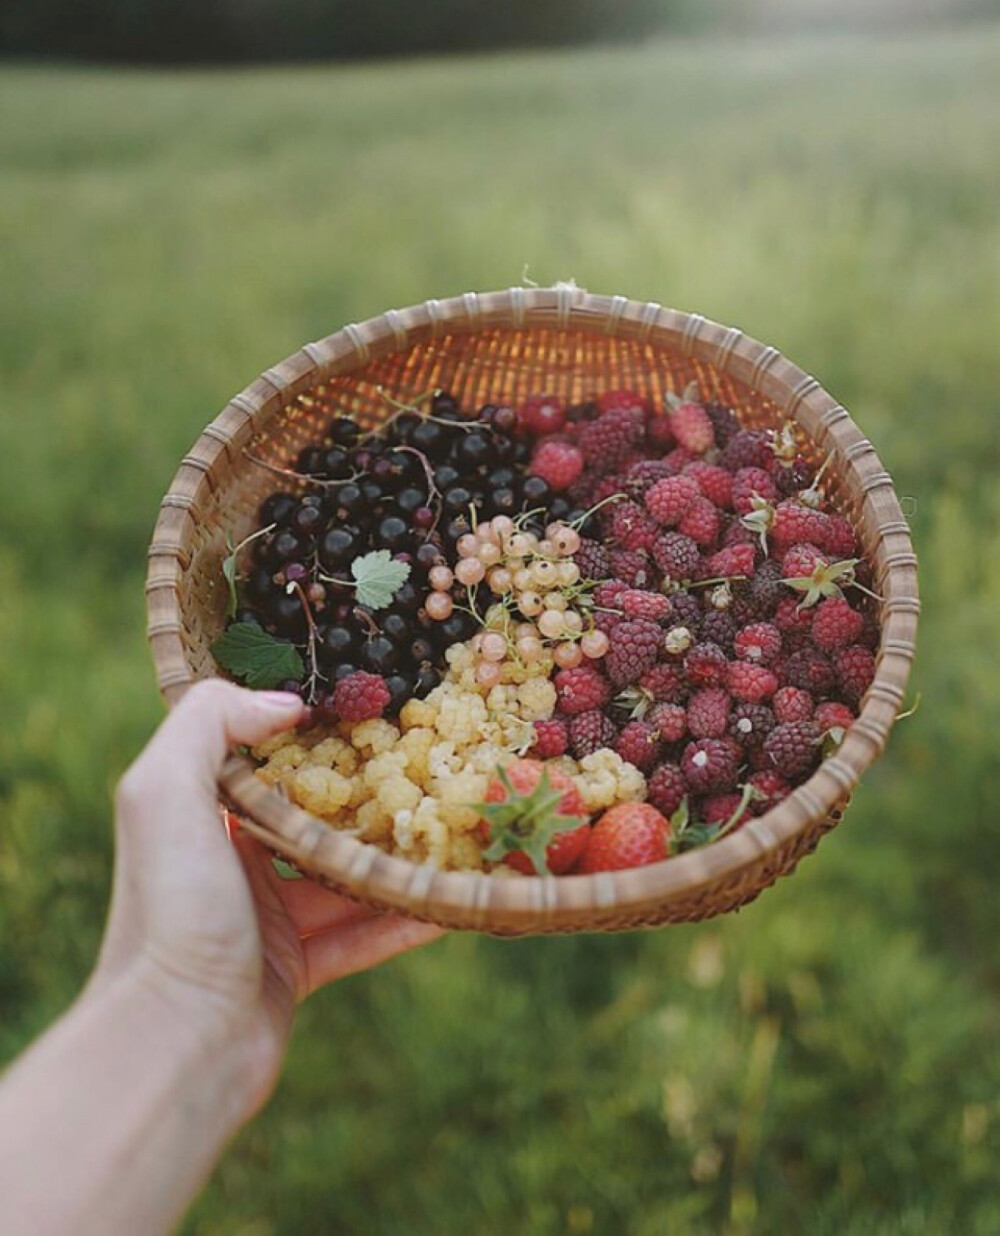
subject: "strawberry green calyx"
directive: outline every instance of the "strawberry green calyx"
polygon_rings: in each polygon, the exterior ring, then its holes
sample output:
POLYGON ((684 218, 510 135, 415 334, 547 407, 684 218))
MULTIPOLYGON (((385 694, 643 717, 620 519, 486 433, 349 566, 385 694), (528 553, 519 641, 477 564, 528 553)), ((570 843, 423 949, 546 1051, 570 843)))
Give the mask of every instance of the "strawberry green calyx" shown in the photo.
POLYGON ((545 770, 530 794, 518 794, 504 769, 500 767, 497 774, 507 793, 507 798, 503 802, 477 804, 476 808, 489 825, 490 844, 483 857, 492 862, 502 861, 509 852, 522 851, 531 858, 537 872, 549 872, 546 851, 557 834, 575 828, 586 822, 585 817, 559 814, 558 808, 566 790, 554 789, 545 770))
POLYGON ((811 575, 788 578, 781 581, 786 585, 806 594, 798 607, 800 609, 813 607, 821 598, 844 597, 841 585, 850 586, 855 584, 854 569, 859 559, 846 559, 839 562, 828 564, 822 563, 816 566, 811 575))

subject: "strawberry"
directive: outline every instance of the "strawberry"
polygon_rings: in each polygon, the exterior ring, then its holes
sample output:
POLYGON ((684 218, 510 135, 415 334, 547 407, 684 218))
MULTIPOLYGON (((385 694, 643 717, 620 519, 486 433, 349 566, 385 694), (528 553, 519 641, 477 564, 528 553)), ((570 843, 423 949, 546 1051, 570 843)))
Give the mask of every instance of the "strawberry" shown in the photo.
POLYGON ((619 804, 605 811, 592 828, 579 870, 584 873, 627 869, 660 861, 668 857, 671 832, 669 820, 648 803, 629 802, 619 804))
POLYGON ((483 854, 490 861, 502 861, 528 874, 547 871, 557 875, 565 872, 575 863, 586 846, 590 830, 586 810, 579 792, 564 772, 534 759, 515 759, 499 770, 487 787, 484 803, 479 806, 491 845, 483 854))

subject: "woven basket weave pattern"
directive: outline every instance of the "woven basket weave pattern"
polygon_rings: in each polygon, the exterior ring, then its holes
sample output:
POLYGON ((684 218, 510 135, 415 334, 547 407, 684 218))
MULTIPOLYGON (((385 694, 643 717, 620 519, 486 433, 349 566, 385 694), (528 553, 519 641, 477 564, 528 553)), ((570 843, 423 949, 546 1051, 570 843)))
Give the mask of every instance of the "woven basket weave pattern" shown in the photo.
POLYGON ((847 413, 819 385, 770 348, 696 316, 562 288, 522 289, 424 304, 351 327, 308 347, 266 373, 223 410, 184 460, 164 503, 150 552, 149 631, 161 689, 171 703, 195 680, 217 672, 208 648, 223 626, 226 592, 221 572, 227 531, 238 539, 254 529, 261 500, 276 488, 301 489, 304 485, 264 467, 289 468, 299 450, 322 435, 330 416, 340 411, 372 426, 394 412, 385 395, 406 402, 436 388, 449 389, 467 410, 488 402, 513 404, 542 391, 572 403, 618 387, 637 390, 655 402, 697 380, 704 397, 732 406, 745 426, 790 425, 814 464, 831 452, 826 493, 855 526, 882 596, 883 635, 875 681, 842 749, 786 801, 717 844, 649 868, 597 876, 499 880, 477 873, 443 873, 402 861, 335 831, 287 802, 255 777, 247 760, 236 756, 228 762, 221 785, 257 837, 330 886, 379 906, 390 906, 452 926, 515 934, 586 929, 607 930, 708 917, 743 905, 798 862, 837 821, 863 769, 880 753, 903 695, 913 653, 917 612, 916 558, 889 476, 847 413))

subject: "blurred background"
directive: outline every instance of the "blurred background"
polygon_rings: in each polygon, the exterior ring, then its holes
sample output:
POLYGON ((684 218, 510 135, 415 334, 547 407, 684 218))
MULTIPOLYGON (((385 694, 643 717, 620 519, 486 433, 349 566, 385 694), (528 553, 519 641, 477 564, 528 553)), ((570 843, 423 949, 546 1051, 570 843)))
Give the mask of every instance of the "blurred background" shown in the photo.
POLYGON ((713 1233, 994 1234, 1000 1230, 1000 864, 997 625, 1000 608, 1000 303, 1000 7, 995 2, 822 5, 808 0, 537 0, 485 6, 468 0, 209 0, 204 3, 7 0, 0 17, 0 610, 0 1059, 7 1060, 73 998, 95 956, 110 878, 109 791, 162 714, 144 638, 144 556, 159 501, 182 454, 231 394, 302 343, 389 307, 534 279, 653 299, 739 325, 820 377, 869 432, 908 503, 922 564, 923 620, 916 680, 924 704, 894 732, 887 758, 866 778, 846 821, 796 875, 728 919, 649 933, 511 942, 462 935, 316 996, 303 1011, 282 1087, 264 1115, 238 1139, 184 1227, 189 1236, 400 1236, 713 1233))

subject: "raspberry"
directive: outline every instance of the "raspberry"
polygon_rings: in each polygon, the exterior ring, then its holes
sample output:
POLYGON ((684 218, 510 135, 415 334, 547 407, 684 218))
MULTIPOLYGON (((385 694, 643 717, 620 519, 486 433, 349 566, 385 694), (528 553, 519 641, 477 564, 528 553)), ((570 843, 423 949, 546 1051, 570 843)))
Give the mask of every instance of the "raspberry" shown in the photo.
POLYGON ((626 500, 617 503, 611 508, 610 523, 610 538, 623 549, 631 551, 649 549, 657 534, 657 525, 647 512, 634 502, 626 500))
POLYGON ((774 616, 774 624, 785 634, 793 632, 806 632, 811 629, 812 617, 808 609, 800 607, 799 597, 786 594, 779 602, 776 608, 774 616))
POLYGON ((579 568, 582 578, 586 580, 605 580, 611 575, 610 558, 606 549, 601 543, 585 538, 581 538, 580 546, 573 555, 573 560, 579 568))
POLYGON ((620 623, 623 619, 622 615, 606 611, 596 611, 593 616, 594 628, 609 635, 620 623))
POLYGON ((713 505, 721 510, 730 510, 732 506, 732 497, 733 477, 725 468, 702 461, 696 460, 685 468, 683 474, 695 480, 703 497, 709 500, 713 505))
POLYGON ((729 743, 719 738, 706 738, 688 744, 684 751, 681 762, 681 769, 688 789, 693 793, 721 793, 736 787, 738 771, 737 760, 729 743))
POLYGON ((687 693, 687 687, 680 668, 677 664, 664 662, 654 666, 639 679, 639 687, 649 694, 655 702, 679 703, 687 693))
POLYGON ((789 782, 777 772, 772 770, 762 770, 755 773, 748 778, 748 783, 764 797, 751 800, 750 811, 752 815, 759 816, 764 814, 791 793, 792 788, 789 782))
POLYGON ((710 402, 704 405, 705 412, 713 424, 716 443, 720 448, 724 448, 735 434, 739 433, 739 423, 732 410, 722 405, 710 402))
POLYGON ((671 615, 673 607, 669 598, 660 593, 630 589, 621 594, 620 603, 626 618, 633 619, 639 618, 653 622, 659 622, 671 615))
POLYGON ((636 720, 628 723, 619 734, 614 744, 614 749, 622 759, 645 772, 649 771, 658 760, 662 746, 661 736, 656 726, 645 720, 636 720))
POLYGON ((594 667, 585 664, 569 669, 561 669, 555 674, 553 681, 556 691, 559 711, 571 716, 601 708, 609 702, 611 695, 610 686, 601 673, 594 667))
POLYGON ((740 806, 741 800, 741 794, 734 792, 712 795, 704 798, 701 803, 700 817, 706 825, 721 824, 729 820, 740 806))
POLYGON ((655 704, 648 714, 648 719, 665 742, 673 743, 681 740, 687 732, 687 712, 681 704, 664 702, 655 704))
POLYGON ((531 396, 525 400, 518 412, 518 422, 521 427, 538 436, 560 432, 566 424, 566 410, 555 396, 547 395, 531 396))
POLYGON ((679 444, 695 454, 702 454, 716 444, 713 423, 701 405, 693 402, 683 402, 674 408, 671 415, 671 424, 674 436, 679 444))
POLYGON ((678 532, 689 537, 702 549, 707 549, 714 545, 718 537, 721 525, 720 511, 707 498, 699 497, 690 506, 678 525, 678 532))
POLYGON ((807 721, 813 716, 814 702, 809 692, 797 687, 789 686, 783 686, 776 691, 772 701, 772 705, 776 719, 781 723, 807 721))
POLYGON ((598 607, 605 609, 621 609, 620 600, 625 591, 629 590, 629 584, 616 577, 602 581, 594 590, 593 595, 594 604, 598 607))
POLYGON ((831 652, 856 642, 865 623, 862 614, 852 608, 845 598, 830 597, 822 602, 815 608, 811 631, 814 644, 824 652, 831 652))
POLYGON ((760 703, 774 694, 779 684, 777 676, 770 668, 747 661, 737 661, 729 664, 727 683, 730 691, 735 698, 750 703, 760 703))
POLYGON ((610 565, 612 574, 634 588, 644 588, 653 582, 652 564, 644 551, 613 550, 610 555, 610 565))
POLYGON ((673 469, 661 460, 644 460, 631 466, 624 479, 623 488, 635 501, 641 502, 649 490, 656 482, 674 474, 673 469))
POLYGON ((749 608, 757 619, 770 617, 781 598, 788 594, 782 584, 783 571, 781 565, 775 560, 767 559, 757 569, 746 590, 745 597, 749 608))
POLYGON ((706 568, 711 578, 751 577, 753 573, 756 551, 755 545, 751 543, 731 545, 722 549, 707 560, 706 568))
POLYGON ((636 392, 628 389, 615 389, 599 395, 596 400, 597 409, 601 415, 614 411, 626 411, 639 410, 645 418, 649 410, 648 401, 636 392))
POLYGON ((842 693, 852 702, 860 700, 874 679, 875 661, 872 652, 862 645, 855 644, 835 654, 836 673, 842 693))
POLYGON ((680 592, 671 594, 671 598, 674 609, 673 619, 674 625, 681 625, 689 629, 694 636, 698 633, 702 619, 701 608, 696 597, 688 593, 680 592))
POLYGON ((752 545, 755 549, 760 545, 759 535, 743 525, 738 518, 734 518, 725 528, 722 538, 722 544, 724 548, 739 545, 752 545))
POLYGON ((614 470, 625 460, 633 448, 641 444, 645 435, 645 417, 642 411, 636 408, 621 408, 607 411, 596 421, 585 425, 580 435, 579 446, 584 460, 590 467, 603 474, 614 470))
POLYGON ((752 751, 760 748, 764 740, 777 723, 774 712, 767 705, 743 702, 737 702, 733 708, 729 725, 729 732, 744 750, 752 751))
POLYGON ((728 692, 723 687, 707 687, 697 691, 691 696, 687 706, 687 729, 694 738, 717 738, 724 734, 728 727, 730 711, 732 701, 728 692))
POLYGON ((342 679, 334 686, 333 703, 336 712, 343 721, 356 722, 379 718, 390 703, 391 695, 389 689, 383 678, 378 675, 358 670, 342 679))
POLYGON ((677 446, 663 457, 663 461, 671 467, 675 474, 681 474, 686 467, 699 457, 684 446, 677 446))
POLYGON ((535 737, 532 747, 532 755, 542 760, 559 757, 565 754, 568 746, 568 734, 566 725, 563 721, 555 719, 534 722, 535 737))
POLYGON ((814 469, 799 455, 792 463, 787 465, 776 459, 772 462, 772 473, 778 493, 785 497, 792 497, 799 493, 810 485, 815 475, 814 469))
POLYGON ((697 545, 691 538, 676 532, 665 532, 660 535, 652 546, 653 557, 660 570, 673 581, 680 582, 694 578, 698 573, 702 564, 702 558, 697 545))
POLYGON ((782 723, 777 725, 765 739, 764 752, 774 770, 787 778, 797 778, 808 772, 819 760, 820 732, 811 721, 782 723))
POLYGON ((668 527, 677 525, 696 499, 701 496, 697 482, 691 476, 670 476, 655 482, 646 493, 644 501, 647 509, 657 522, 668 527))
POLYGON ((734 473, 743 468, 752 467, 766 469, 773 455, 766 435, 760 431, 742 430, 733 435, 722 451, 720 463, 723 467, 734 473))
POLYGON ((821 550, 825 550, 828 534, 829 517, 825 513, 794 500, 784 500, 775 507, 773 521, 770 531, 771 541, 774 548, 780 552, 798 543, 807 542, 814 544, 821 550))
POLYGON ((678 809, 687 792, 687 787, 680 768, 676 764, 664 763, 658 766, 648 780, 648 801, 669 818, 678 809))
POLYGON ((792 545, 784 554, 781 559, 781 567, 784 578, 801 578, 811 576, 817 567, 826 567, 828 558, 814 545, 807 542, 792 545))
POLYGON ((693 687, 722 686, 726 681, 729 663, 722 650, 715 643, 703 642, 691 647, 684 659, 684 673, 687 680, 693 687))
POLYGON ((834 514, 829 516, 827 542, 827 550, 832 560, 839 561, 856 557, 858 553, 858 545, 856 533, 850 523, 841 515, 834 514))
POLYGON ((818 729, 822 732, 835 728, 846 730, 850 727, 855 718, 853 711, 847 705, 837 702, 829 701, 819 705, 816 709, 813 719, 818 729))
POLYGON ((739 659, 766 665, 772 664, 780 652, 782 645, 781 633, 777 627, 769 623, 755 623, 745 627, 736 634, 733 643, 735 654, 739 659))
POLYGON ((673 431, 672 420, 669 413, 664 411, 653 414, 648 423, 647 432, 647 437, 650 444, 659 450, 664 452, 674 447, 676 443, 673 431))
POLYGON ((553 491, 559 492, 565 490, 579 478, 583 470, 584 462, 582 454, 578 448, 569 442, 547 439, 541 442, 534 452, 528 471, 543 478, 553 491))
POLYGON ((834 670, 830 662, 818 649, 806 647, 792 653, 784 664, 781 671, 781 685, 789 685, 802 688, 818 699, 826 695, 833 689, 835 679, 834 670))
POLYGON ((615 629, 612 644, 604 659, 604 666, 613 685, 621 687, 636 683, 656 663, 664 634, 657 624, 641 619, 622 621, 615 629))
POLYGON ((591 710, 573 716, 569 722, 568 729, 570 748, 574 757, 579 760, 601 748, 610 747, 616 739, 617 731, 613 722, 598 710, 591 710))
POLYGON ((773 481, 769 474, 759 467, 746 467, 738 470, 733 478, 732 489, 732 506, 739 515, 749 514, 753 507, 752 498, 756 497, 771 501, 777 499, 777 492, 773 481))
POLYGON ((717 645, 728 655, 733 650, 733 639, 737 630, 737 624, 730 612, 723 610, 716 610, 712 609, 704 614, 701 624, 700 633, 700 638, 717 645))

